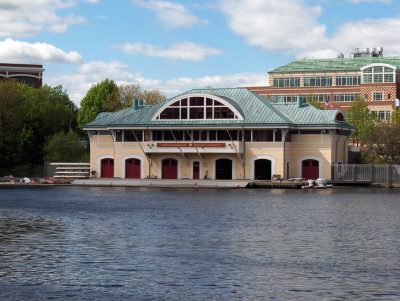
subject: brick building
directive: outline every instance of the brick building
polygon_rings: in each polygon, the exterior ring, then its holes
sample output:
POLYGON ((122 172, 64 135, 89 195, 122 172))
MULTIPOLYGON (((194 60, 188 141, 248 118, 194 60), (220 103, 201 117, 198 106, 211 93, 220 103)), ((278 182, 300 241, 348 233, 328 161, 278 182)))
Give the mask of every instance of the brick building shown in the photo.
POLYGON ((44 69, 42 65, 30 64, 18 64, 0 63, 0 80, 7 79, 14 79, 19 82, 27 84, 35 88, 42 87, 42 78, 44 69))
POLYGON ((268 72, 268 85, 260 87, 248 87, 250 91, 265 96, 267 100, 273 103, 289 103, 296 102, 299 97, 304 103, 309 96, 321 102, 328 109, 339 109, 345 112, 354 100, 360 97, 365 99, 371 112, 380 120, 389 120, 396 109, 396 99, 400 99, 400 57, 383 57, 381 51, 376 55, 368 48, 363 52, 355 52, 348 58, 340 57, 332 59, 300 59, 283 66, 274 69, 268 72))

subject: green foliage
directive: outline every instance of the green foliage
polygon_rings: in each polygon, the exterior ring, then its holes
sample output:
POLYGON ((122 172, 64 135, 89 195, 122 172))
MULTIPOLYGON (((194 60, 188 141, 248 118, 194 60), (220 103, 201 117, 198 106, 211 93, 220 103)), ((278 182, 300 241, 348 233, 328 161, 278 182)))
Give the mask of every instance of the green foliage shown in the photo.
POLYGON ((60 131, 67 131, 70 127, 74 128, 76 124, 76 107, 70 100, 67 94, 61 86, 54 87, 44 86, 40 88, 33 88, 27 85, 18 83, 14 81, 0 81, 0 170, 19 170, 17 166, 25 166, 22 170, 37 170, 37 166, 43 164, 44 146, 45 141, 51 136, 60 131))
POLYGON ((316 107, 315 108, 323 110, 324 109, 322 105, 315 97, 311 96, 307 96, 306 101, 306 102, 312 106, 316 107))
POLYGON ((77 120, 79 127, 83 127, 87 123, 91 122, 101 112, 106 111, 110 111, 119 110, 120 108, 118 104, 118 88, 115 82, 109 79, 106 79, 96 84, 90 88, 85 96, 80 103, 80 107, 78 111, 77 120))
POLYGON ((152 105, 165 100, 165 96, 158 90, 143 90, 140 85, 136 83, 130 84, 124 84, 117 86, 113 80, 106 79, 96 84, 91 87, 81 102, 81 106, 78 112, 78 124, 81 129, 86 124, 94 120, 99 113, 104 112, 114 112, 122 109, 131 107, 134 99, 143 100, 145 104, 152 105))
POLYGON ((348 123, 354 126, 354 131, 352 134, 351 138, 355 141, 357 146, 358 146, 360 142, 364 139, 366 134, 374 128, 374 121, 372 117, 368 108, 367 104, 364 99, 360 97, 354 101, 346 113, 346 119, 348 123))
POLYGON ((79 140, 79 135, 71 130, 67 134, 62 131, 55 134, 49 139, 45 145, 44 149, 45 153, 44 160, 52 162, 87 162, 89 159, 89 155, 86 147, 79 140))
POLYGON ((366 133, 363 142, 365 150, 364 151, 364 158, 367 163, 375 163, 396 164, 400 164, 400 138, 399 134, 400 130, 400 124, 395 124, 387 123, 383 123, 376 124, 373 130, 366 133))
POLYGON ((0 164, 8 164, 14 162, 14 151, 17 144, 17 135, 23 124, 23 119, 21 118, 25 104, 25 102, 17 83, 13 81, 3 81, 0 82, 0 164))
POLYGON ((396 109, 393 115, 392 116, 392 122, 395 123, 400 124, 400 107, 396 107, 396 109))
POLYGON ((166 99, 165 95, 164 95, 158 90, 145 90, 143 91, 142 92, 142 96, 138 98, 141 99, 143 99, 145 104, 152 105, 156 104, 166 99))

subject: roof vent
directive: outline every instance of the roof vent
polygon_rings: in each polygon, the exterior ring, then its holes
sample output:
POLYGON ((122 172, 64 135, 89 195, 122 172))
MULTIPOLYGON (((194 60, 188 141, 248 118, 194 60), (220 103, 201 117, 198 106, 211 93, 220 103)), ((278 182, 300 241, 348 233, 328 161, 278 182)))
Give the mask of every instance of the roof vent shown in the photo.
POLYGON ((297 106, 298 108, 302 108, 303 106, 303 101, 301 97, 299 95, 297 98, 297 106))

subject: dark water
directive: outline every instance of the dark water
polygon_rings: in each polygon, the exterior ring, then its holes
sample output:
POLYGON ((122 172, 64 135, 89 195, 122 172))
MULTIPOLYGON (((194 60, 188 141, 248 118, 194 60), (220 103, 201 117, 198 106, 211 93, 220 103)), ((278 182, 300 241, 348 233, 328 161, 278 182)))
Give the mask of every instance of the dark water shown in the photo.
POLYGON ((285 190, 196 190, 105 188, 82 189, 69 187, 42 189, 0 189, 0 300, 400 300, 400 191, 379 189, 340 189, 317 191, 285 190))

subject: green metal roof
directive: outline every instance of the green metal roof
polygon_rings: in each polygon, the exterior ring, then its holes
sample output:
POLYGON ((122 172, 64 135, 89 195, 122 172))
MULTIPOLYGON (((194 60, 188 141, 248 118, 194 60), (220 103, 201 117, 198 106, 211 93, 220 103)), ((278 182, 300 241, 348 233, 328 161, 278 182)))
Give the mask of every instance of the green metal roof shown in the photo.
POLYGON ((264 97, 258 95, 244 88, 229 88, 227 89, 195 89, 179 95, 153 106, 143 106, 136 110, 133 107, 112 113, 100 113, 95 120, 85 125, 84 129, 99 128, 154 127, 232 127, 253 126, 278 127, 305 126, 325 126, 344 127, 351 128, 348 124, 335 121, 335 117, 338 112, 337 110, 324 111, 305 104, 300 108, 295 104, 272 104, 266 101, 264 97), (237 109, 239 113, 243 116, 244 120, 214 120, 208 119, 186 120, 152 120, 156 113, 166 105, 184 97, 192 94, 200 94, 219 97, 226 101, 237 109))
POLYGON ((289 73, 312 72, 348 72, 359 71, 363 67, 370 64, 379 63, 392 65, 396 67, 396 68, 400 68, 400 57, 365 57, 361 58, 344 58, 322 59, 303 59, 297 60, 269 71, 270 74, 281 73, 289 73))

